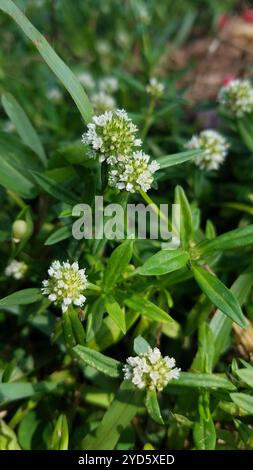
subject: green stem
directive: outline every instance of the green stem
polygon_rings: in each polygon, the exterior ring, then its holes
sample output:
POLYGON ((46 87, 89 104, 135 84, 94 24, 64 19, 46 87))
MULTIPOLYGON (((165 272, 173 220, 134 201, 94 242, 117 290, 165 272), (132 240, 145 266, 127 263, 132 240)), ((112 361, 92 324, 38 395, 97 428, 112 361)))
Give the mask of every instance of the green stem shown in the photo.
POLYGON ((142 197, 152 209, 158 216, 161 219, 165 222, 168 223, 168 226, 171 231, 178 236, 180 236, 176 227, 172 225, 164 214, 160 209, 153 201, 148 195, 147 193, 140 189, 139 192, 142 197))
POLYGON ((143 129, 141 135, 141 139, 144 140, 152 123, 153 119, 152 119, 154 111, 156 100, 156 98, 155 97, 151 97, 149 105, 146 116, 146 118, 143 129))
POLYGON ((16 204, 22 209, 26 208, 27 206, 23 200, 15 193, 10 190, 7 190, 7 194, 14 203, 15 201, 15 205, 16 204))
POLYGON ((168 222, 167 217, 161 212, 159 208, 148 195, 147 193, 140 189, 139 192, 142 197, 157 215, 166 222, 168 222))

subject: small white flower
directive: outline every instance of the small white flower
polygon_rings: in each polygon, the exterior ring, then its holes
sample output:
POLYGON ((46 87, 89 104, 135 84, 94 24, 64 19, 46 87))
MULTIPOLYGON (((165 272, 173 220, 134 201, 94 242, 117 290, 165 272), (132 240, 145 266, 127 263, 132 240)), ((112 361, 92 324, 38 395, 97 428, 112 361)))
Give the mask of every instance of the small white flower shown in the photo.
POLYGON ((100 91, 109 94, 115 93, 118 89, 119 88, 119 84, 117 78, 112 76, 108 76, 99 80, 98 86, 100 91))
POLYGON ((142 389, 146 388, 152 390, 156 389, 159 391, 163 390, 166 385, 173 379, 179 379, 180 369, 175 367, 175 359, 167 356, 163 358, 158 348, 153 349, 149 348, 148 352, 135 357, 129 357, 127 360, 127 364, 123 366, 124 378, 126 380, 131 380, 132 382, 137 388, 142 389))
POLYGON ((92 103, 95 114, 99 114, 104 113, 107 111, 111 111, 115 110, 116 106, 116 103, 114 98, 108 94, 103 91, 99 91, 101 92, 96 93, 91 96, 91 103, 92 103))
POLYGON ((139 2, 136 6, 136 8, 140 21, 145 24, 149 24, 151 20, 151 17, 147 8, 147 7, 144 2, 139 2))
POLYGON ((137 127, 136 127, 128 116, 125 110, 118 110, 114 111, 106 111, 105 113, 98 116, 93 116, 92 122, 88 124, 88 130, 82 135, 82 142, 91 146, 94 150, 98 152, 100 161, 102 161, 111 157, 116 159, 120 156, 125 156, 132 152, 135 147, 139 147, 141 144, 141 140, 136 138, 137 127))
POLYGON ((62 94, 58 87, 51 87, 46 93, 47 98, 51 101, 55 103, 59 103, 62 99, 62 94))
POLYGON ((76 75, 79 81, 84 87, 85 89, 89 91, 94 90, 95 86, 95 82, 92 76, 89 72, 81 71, 82 72, 78 72, 76 75))
POLYGON ((11 260, 5 269, 5 275, 9 277, 12 277, 17 280, 23 279, 27 271, 28 267, 26 263, 17 261, 18 260, 11 260))
POLYGON ((204 130, 197 136, 193 136, 190 141, 186 144, 186 148, 191 149, 198 149, 203 150, 203 153, 198 156, 194 159, 195 164, 204 170, 217 170, 224 161, 228 151, 229 145, 226 140, 222 135, 217 132, 213 130, 204 130))
POLYGON ((158 98, 159 97, 163 95, 165 88, 163 83, 159 82, 157 78, 156 77, 152 77, 150 80, 149 84, 146 87, 146 89, 147 93, 154 97, 158 98))
POLYGON ((109 42, 102 39, 103 40, 97 40, 96 43, 97 52, 101 55, 104 56, 104 55, 106 56, 110 55, 111 51, 111 46, 109 42))
POLYGON ((130 36, 126 30, 120 29, 116 34, 116 40, 118 44, 122 47, 128 47, 131 41, 131 37, 130 36))
POLYGON ((111 158, 107 161, 112 165, 112 167, 108 174, 108 181, 110 186, 115 187, 120 190, 126 189, 125 190, 132 193, 139 191, 140 189, 146 192, 150 189, 153 182, 153 174, 159 169, 159 165, 155 160, 149 163, 150 157, 141 151, 139 151, 123 158, 119 157, 116 161, 111 158))
POLYGON ((253 89, 249 80, 234 79, 229 82, 229 83, 221 88, 218 95, 218 100, 222 107, 238 117, 241 117, 245 114, 249 113, 253 111, 253 89))
POLYGON ((85 274, 85 269, 79 269, 79 266, 77 262, 70 264, 69 261, 61 263, 58 261, 54 261, 48 270, 49 279, 43 281, 42 293, 48 296, 48 299, 56 305, 61 306, 63 314, 71 304, 77 306, 82 307, 86 299, 82 293, 87 287, 87 278, 85 274))

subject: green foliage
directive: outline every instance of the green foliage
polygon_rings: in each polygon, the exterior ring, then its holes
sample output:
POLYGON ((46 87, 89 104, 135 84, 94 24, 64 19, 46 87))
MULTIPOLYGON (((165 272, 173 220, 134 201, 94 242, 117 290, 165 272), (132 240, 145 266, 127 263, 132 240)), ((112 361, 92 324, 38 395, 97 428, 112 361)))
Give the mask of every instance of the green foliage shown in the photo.
MULTIPOLYGON (((189 95, 196 65, 187 54, 196 41, 215 35, 220 14, 238 15, 240 7, 231 0, 224 2, 192 1, 106 2, 102 5, 98 0, 44 2, 0 0, 0 90, 2 107, 0 113, 0 269, 0 450, 96 450, 253 449, 253 368, 252 364, 253 228, 252 186, 253 182, 253 112, 240 117, 218 108, 217 100, 207 95, 205 100, 189 95), (143 141, 140 149, 159 165, 149 190, 120 190, 109 185, 108 172, 112 167, 105 161, 100 161, 92 145, 82 144, 81 137, 94 116, 103 112, 97 109, 96 100, 102 89, 107 96, 100 105, 105 106, 109 98, 118 110, 124 108, 138 129, 135 136, 143 141), (71 228, 80 215, 80 229, 86 229, 86 215, 82 218, 78 208, 84 203, 94 210, 97 196, 103 196, 104 207, 119 203, 126 219, 128 204, 150 204, 150 213, 147 217, 146 237, 128 236, 126 224, 120 236, 94 238, 96 221, 92 218, 92 236, 75 239, 71 228), (191 137, 207 127, 210 120, 214 129, 221 133, 229 144, 228 156, 217 170, 202 168, 198 161, 206 155, 203 149, 187 149, 191 137), (138 379, 151 371, 134 370, 132 364, 149 354, 155 365, 159 364, 159 349, 169 376, 164 388, 147 381, 138 379), (180 220, 174 220, 169 210, 167 228, 173 238, 152 237, 154 216, 164 220, 162 203, 171 208, 173 203, 180 205, 180 220), (81 291, 76 269, 59 281, 59 271, 53 279, 51 265, 54 260, 78 264, 88 279, 81 291), (153 95, 147 86, 153 76, 165 87, 153 95), (19 240, 14 235, 14 221, 20 221, 25 230, 19 240), (178 48, 187 55, 187 62, 181 66, 176 57, 178 48), (42 291, 43 281, 51 278, 50 294, 42 291), (25 269, 19 277, 14 262, 22 263, 25 269), (68 292, 61 303, 57 301, 60 289, 68 292), (116 79, 115 91, 110 91, 110 78, 116 79), (172 359, 181 370, 176 377, 172 359)), ((105 215, 105 223, 115 220, 112 215, 105 215)))

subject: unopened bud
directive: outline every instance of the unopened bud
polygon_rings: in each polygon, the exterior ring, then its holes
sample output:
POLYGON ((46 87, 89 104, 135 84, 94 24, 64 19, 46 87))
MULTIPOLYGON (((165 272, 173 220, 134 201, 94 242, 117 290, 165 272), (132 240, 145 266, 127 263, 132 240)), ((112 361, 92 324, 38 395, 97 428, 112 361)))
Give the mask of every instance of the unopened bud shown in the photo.
POLYGON ((27 232, 27 223, 23 220, 17 220, 13 223, 12 228, 12 237, 14 242, 17 243, 18 243, 23 239, 27 232))

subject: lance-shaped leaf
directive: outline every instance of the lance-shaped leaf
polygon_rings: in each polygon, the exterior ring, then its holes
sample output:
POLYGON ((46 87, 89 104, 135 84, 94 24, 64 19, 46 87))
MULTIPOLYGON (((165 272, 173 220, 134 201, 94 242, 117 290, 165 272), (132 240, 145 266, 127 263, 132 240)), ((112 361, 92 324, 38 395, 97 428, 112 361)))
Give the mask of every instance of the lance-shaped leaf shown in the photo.
POLYGON ((67 239, 71 237, 72 234, 71 227, 70 225, 66 225, 62 227, 61 227, 56 230, 46 239, 45 244, 47 246, 53 245, 59 242, 67 239))
POLYGON ((68 428, 68 424, 67 420, 66 415, 62 414, 58 417, 53 433, 52 438, 52 443, 50 447, 51 450, 68 450, 69 435, 68 428))
POLYGON ((241 136, 241 137, 245 144, 252 153, 253 150, 253 138, 252 133, 253 135, 253 129, 251 117, 248 117, 246 114, 242 117, 237 119, 237 123, 239 132, 241 136))
POLYGON ((226 315, 243 328, 245 327, 245 322, 243 314, 239 303, 230 290, 214 275, 208 272, 201 267, 197 266, 193 266, 192 268, 195 280, 196 280, 202 290, 207 296, 214 304, 218 308, 226 315))
POLYGON ((193 227, 192 214, 190 206, 188 200, 184 191, 181 186, 177 186, 175 190, 175 204, 178 204, 180 207, 180 228, 177 226, 179 235, 180 233, 180 238, 182 245, 184 249, 188 247, 189 243, 193 236, 193 227))
POLYGON ((168 386, 163 390, 167 392, 173 391, 175 387, 179 387, 211 389, 215 390, 218 389, 230 390, 231 391, 237 388, 227 379, 225 375, 221 374, 194 373, 188 372, 180 372, 179 378, 175 381, 171 381, 168 386))
POLYGON ((160 169, 164 169, 173 166, 189 161, 193 159, 202 153, 202 151, 198 150, 188 150, 190 151, 186 151, 175 154, 167 155, 158 158, 157 161, 160 165, 160 169))
POLYGON ((144 298, 143 298, 136 295, 132 297, 124 300, 124 304, 126 305, 134 311, 138 312, 141 315, 145 316, 150 319, 156 321, 163 323, 174 321, 170 315, 150 301, 144 298))
POLYGON ((69 92, 76 104, 85 122, 87 123, 91 120, 92 114, 92 110, 91 105, 86 95, 82 86, 71 70, 68 67, 49 44, 45 38, 32 24, 20 9, 16 6, 14 2, 10 0, 1 0, 0 5, 0 9, 7 14, 18 24, 25 34, 31 41, 53 72, 69 92))
POLYGON ((209 397, 209 392, 202 392, 199 397, 198 408, 198 418, 194 425, 193 432, 194 441, 197 449, 200 450, 211 450, 215 449, 216 441, 216 431, 210 410, 209 397))
POLYGON ((149 258, 142 266, 138 268, 136 272, 139 274, 147 276, 154 275, 161 275, 169 273, 180 269, 186 265, 189 259, 189 254, 181 249, 175 250, 162 250, 157 253, 149 258))
POLYGON ((126 333, 126 328, 125 315, 123 310, 118 303, 114 298, 112 295, 107 295, 109 296, 106 296, 104 301, 105 307, 108 313, 113 320, 119 327, 124 334, 126 333))
POLYGON ((238 406, 244 410, 245 410, 251 415, 253 415, 253 396, 243 393, 231 393, 230 396, 233 402, 238 406))
POLYGON ((29 288, 27 289, 21 290, 9 295, 5 297, 0 300, 0 307, 10 307, 16 305, 22 305, 31 304, 36 302, 42 300, 42 294, 40 289, 36 288, 29 288))
POLYGON ((74 353, 86 364, 111 377, 120 377, 122 369, 122 365, 120 362, 113 359, 98 352, 83 346, 78 345, 73 348, 74 353))
POLYGON ((143 392, 135 388, 130 381, 124 381, 121 386, 115 398, 105 414, 101 422, 95 432, 88 434, 81 443, 81 448, 85 450, 110 450, 114 449, 123 431, 127 427, 138 411, 139 408, 143 401, 143 392))
POLYGON ((164 423, 161 413, 157 397, 157 394, 155 390, 148 390, 146 396, 145 403, 149 416, 158 424, 163 425, 164 423))
POLYGON ((131 259, 132 255, 132 250, 133 242, 130 240, 126 240, 115 249, 109 259, 104 275, 104 282, 103 286, 105 291, 109 291, 116 284, 120 277, 127 267, 131 259))
POLYGON ((62 184, 57 183, 52 179, 43 174, 36 172, 32 172, 32 175, 35 180, 36 183, 46 192, 52 196, 56 199, 70 205, 75 205, 77 201, 73 198, 72 194, 62 186, 62 184))
MULTIPOLYGON (((220 356, 224 351, 228 341, 232 326, 232 322, 230 318, 226 317, 220 310, 217 310, 210 323, 210 327, 213 332, 215 348, 215 352, 213 366, 216 364, 220 356)), ((244 303, 248 296, 253 284, 253 265, 252 265, 239 276, 231 287, 231 291, 237 299, 241 305, 244 303)))
POLYGON ((234 230, 221 235, 207 242, 206 242, 199 246, 200 252, 205 255, 211 253, 215 251, 221 251, 233 249, 242 247, 253 244, 253 224, 245 227, 241 227, 234 230))
POLYGON ((16 383, 6 383, 0 384, 0 403, 4 402, 10 402, 34 396, 36 394, 42 394, 49 393, 57 388, 57 383, 50 382, 46 382, 36 383, 35 384, 26 382, 18 382, 16 383))
POLYGON ((5 110, 10 119, 16 127, 18 133, 22 139, 24 143, 34 151, 38 156, 43 164, 44 166, 46 163, 46 157, 45 152, 38 135, 28 117, 20 105, 16 100, 10 93, 7 93, 2 96, 2 103, 5 110))
POLYGON ((244 369, 240 369, 236 370, 236 375, 244 382, 248 385, 248 386, 253 388, 253 369, 246 368, 244 369))
POLYGON ((0 132, 0 165, 1 169, 0 174, 0 183, 2 186, 24 198, 33 198, 38 194, 30 171, 40 171, 42 167, 41 162, 33 152, 26 146, 22 142, 19 138, 0 132))

